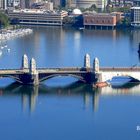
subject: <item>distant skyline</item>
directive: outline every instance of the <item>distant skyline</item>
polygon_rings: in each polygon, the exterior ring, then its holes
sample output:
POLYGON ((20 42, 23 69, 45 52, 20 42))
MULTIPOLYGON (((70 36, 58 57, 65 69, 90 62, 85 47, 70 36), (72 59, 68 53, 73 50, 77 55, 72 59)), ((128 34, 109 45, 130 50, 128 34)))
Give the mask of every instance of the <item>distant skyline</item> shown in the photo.
MULTIPOLYGON (((131 3, 133 3, 133 6, 140 6, 140 0, 110 0, 112 1, 104 0, 48 0, 46 1, 53 2, 53 6, 57 8, 62 7, 67 7, 65 8, 69 7, 84 8, 88 8, 94 4, 95 4, 97 8, 102 9, 103 9, 108 5, 106 4, 110 4, 110 2, 112 2, 117 5, 121 5, 126 3, 126 5, 129 1, 129 5, 131 3)), ((0 0, 0 9, 7 9, 7 7, 13 7, 17 6, 23 9, 26 8, 31 8, 31 7, 33 3, 43 2, 43 0, 0 0)))

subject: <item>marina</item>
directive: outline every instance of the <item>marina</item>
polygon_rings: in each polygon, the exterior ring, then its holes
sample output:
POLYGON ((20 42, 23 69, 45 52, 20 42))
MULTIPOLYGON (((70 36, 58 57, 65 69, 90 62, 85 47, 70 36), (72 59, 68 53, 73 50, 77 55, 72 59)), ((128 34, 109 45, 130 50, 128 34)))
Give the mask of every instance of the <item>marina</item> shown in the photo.
POLYGON ((3 31, 5 32, 0 33, 0 41, 5 41, 19 37, 24 37, 22 36, 28 35, 34 32, 33 31, 33 30, 28 28, 27 29, 23 29, 9 30, 3 31))
POLYGON ((23 27, 22 29, 8 30, 1 31, 0 36, 0 57, 4 52, 4 51, 8 53, 9 53, 11 49, 9 47, 8 49, 7 41, 18 38, 28 35, 33 33, 33 30, 29 28, 25 28, 25 30, 23 27))

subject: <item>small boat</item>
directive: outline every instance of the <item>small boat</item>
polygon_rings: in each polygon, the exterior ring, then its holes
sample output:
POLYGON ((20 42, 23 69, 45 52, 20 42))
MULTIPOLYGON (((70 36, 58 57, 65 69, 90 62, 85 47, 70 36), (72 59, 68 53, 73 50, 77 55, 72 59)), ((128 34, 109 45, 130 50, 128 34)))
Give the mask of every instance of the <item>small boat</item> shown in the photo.
POLYGON ((93 86, 99 88, 108 86, 110 84, 107 82, 98 82, 93 86))
POLYGON ((79 30, 84 30, 85 28, 84 27, 80 27, 79 30))

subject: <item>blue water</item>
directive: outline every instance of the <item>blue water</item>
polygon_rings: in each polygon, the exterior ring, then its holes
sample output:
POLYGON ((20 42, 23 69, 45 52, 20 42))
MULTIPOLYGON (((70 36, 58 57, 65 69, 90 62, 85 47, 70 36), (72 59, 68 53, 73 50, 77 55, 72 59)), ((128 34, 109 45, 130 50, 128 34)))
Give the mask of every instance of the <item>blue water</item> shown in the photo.
MULTIPOLYGON (((140 85, 135 83, 119 86, 113 86, 96 89, 89 85, 77 83, 76 80, 70 77, 57 77, 46 81, 37 87, 16 85, 12 79, 0 79, 0 139, 5 140, 75 140, 140 140, 140 131, 136 129, 140 124, 140 85)), ((91 66, 94 57, 98 57, 100 61, 100 66, 109 66, 113 67, 122 66, 132 66, 139 63, 139 57, 137 53, 139 40, 140 31, 132 30, 121 31, 82 30, 68 29, 57 27, 47 27, 45 28, 34 28, 34 33, 30 35, 12 40, 7 42, 8 47, 11 51, 9 53, 4 49, 1 57, 0 58, 0 68, 20 68, 22 55, 26 53, 31 60, 32 56, 36 59, 38 67, 62 67, 83 66, 84 60, 84 55, 88 52, 91 56, 91 66)), ((130 79, 121 78, 123 82, 130 79)))

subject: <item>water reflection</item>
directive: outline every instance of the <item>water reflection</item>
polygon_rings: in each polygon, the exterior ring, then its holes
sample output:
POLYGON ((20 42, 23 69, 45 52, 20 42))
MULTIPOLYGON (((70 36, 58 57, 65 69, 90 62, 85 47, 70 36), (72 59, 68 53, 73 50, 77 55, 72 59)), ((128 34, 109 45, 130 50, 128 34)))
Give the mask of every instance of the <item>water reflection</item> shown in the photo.
POLYGON ((113 85, 112 87, 108 87, 100 88, 100 93, 104 95, 119 95, 117 94, 121 95, 125 95, 123 94, 130 95, 140 95, 140 91, 139 93, 140 89, 140 84, 136 82, 137 83, 129 83, 122 85, 113 85))
POLYGON ((80 101, 82 98, 83 105, 83 109, 92 109, 93 111, 94 112, 98 110, 99 102, 99 100, 102 95, 106 95, 129 94, 139 94, 140 89, 140 85, 133 83, 118 87, 112 86, 114 87, 107 87, 96 89, 89 85, 78 83, 73 83, 73 84, 63 87, 54 87, 52 88, 45 85, 35 86, 25 86, 14 84, 12 84, 6 87, 0 87, 0 95, 3 96, 21 96, 21 99, 22 111, 25 113, 28 109, 30 113, 33 113, 35 110, 38 103, 38 97, 44 95, 50 97, 48 96, 62 97, 69 98, 71 97, 76 98, 76 97, 80 98, 80 101))

